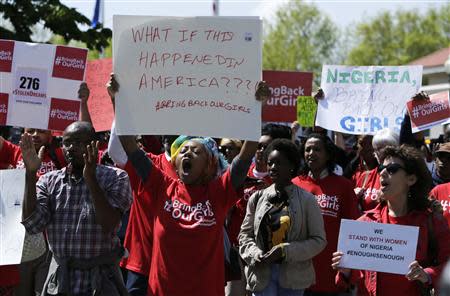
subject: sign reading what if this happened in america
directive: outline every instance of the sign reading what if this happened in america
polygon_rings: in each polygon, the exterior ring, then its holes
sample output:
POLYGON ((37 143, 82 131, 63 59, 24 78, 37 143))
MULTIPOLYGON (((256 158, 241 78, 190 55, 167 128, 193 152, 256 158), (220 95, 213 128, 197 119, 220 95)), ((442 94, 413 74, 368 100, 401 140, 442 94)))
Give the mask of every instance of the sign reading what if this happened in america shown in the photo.
POLYGON ((431 128, 432 126, 437 125, 446 121, 450 118, 449 93, 448 91, 439 93, 430 95, 430 100, 412 100, 407 102, 408 113, 409 113, 411 124, 413 134, 414 133, 431 128))
POLYGON ((340 267, 345 268, 400 274, 404 275, 408 272, 409 266, 415 259, 419 231, 418 227, 410 226, 358 221, 343 219, 341 221, 338 243, 338 250, 344 254, 341 260, 340 267))
POLYGON ((386 128, 399 132, 407 101, 420 91, 422 75, 422 66, 360 66, 362 67, 324 65, 322 69, 321 86, 326 97, 319 101, 316 124, 327 129, 350 134, 374 134, 379 130, 386 128))
POLYGON ((9 125, 42 129, 63 130, 71 123, 78 120, 80 109, 80 102, 78 98, 78 91, 80 84, 84 79, 87 51, 86 49, 42 44, 29 43, 7 40, 0 40, 0 125, 9 125))
POLYGON ((113 21, 114 38, 113 45, 113 66, 121 89, 116 97, 116 126, 118 134, 186 134, 202 136, 227 137, 255 140, 259 139, 261 124, 261 103, 256 101, 254 96, 257 84, 261 79, 261 22, 260 18, 216 17, 196 17, 192 18, 133 16, 114 16, 113 21))

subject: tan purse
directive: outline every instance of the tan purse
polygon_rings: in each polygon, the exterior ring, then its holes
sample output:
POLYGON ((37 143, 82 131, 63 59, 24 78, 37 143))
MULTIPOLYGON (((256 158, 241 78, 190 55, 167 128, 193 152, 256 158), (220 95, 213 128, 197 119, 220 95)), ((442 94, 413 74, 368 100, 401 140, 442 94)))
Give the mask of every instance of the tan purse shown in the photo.
POLYGON ((38 258, 44 254, 47 248, 45 238, 43 233, 31 234, 30 235, 27 231, 25 234, 21 263, 26 262, 34 260, 38 258))

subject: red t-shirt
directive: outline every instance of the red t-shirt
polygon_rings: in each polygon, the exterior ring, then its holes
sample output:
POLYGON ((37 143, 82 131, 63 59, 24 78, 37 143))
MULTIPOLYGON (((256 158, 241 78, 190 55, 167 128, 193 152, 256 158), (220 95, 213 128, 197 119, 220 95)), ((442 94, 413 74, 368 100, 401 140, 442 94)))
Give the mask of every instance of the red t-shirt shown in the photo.
MULTIPOLYGON (((5 140, 2 148, 0 151, 0 166, 2 169, 11 168, 19 168, 17 169, 25 168, 20 147, 9 142, 5 140)), ((44 152, 44 157, 42 161, 41 168, 38 170, 37 175, 38 177, 48 172, 58 169, 57 165, 52 159, 47 148, 46 148, 44 152)), ((66 163, 62 149, 58 147, 59 148, 55 148, 55 154, 60 166, 59 168, 65 167, 66 163)))
POLYGON ((430 193, 430 197, 437 200, 441 203, 443 210, 443 214, 446 219, 449 226, 450 228, 450 183, 445 183, 434 187, 430 193))
POLYGON ((247 177, 242 189, 238 190, 239 199, 234 206, 230 210, 229 216, 228 218, 227 233, 232 244, 232 245, 237 246, 239 245, 238 239, 238 235, 243 221, 245 217, 247 205, 248 201, 252 194, 259 190, 263 189, 271 185, 267 183, 262 179, 255 179, 247 177))
MULTIPOLYGON (((154 212, 153 245, 148 294, 157 296, 168 295, 174 296, 183 295, 209 296, 224 295, 224 278, 223 227, 227 211, 236 202, 237 194, 232 185, 230 171, 229 169, 220 177, 204 185, 186 185, 178 179, 169 178, 154 165, 146 183, 139 186, 140 191, 144 190, 152 192, 151 201, 154 212)), ((142 195, 138 202, 149 197, 147 195, 142 195)), ((143 206, 148 204, 144 201, 143 206)))
MULTIPOLYGON (((127 229, 124 241, 124 246, 129 252, 129 256, 121 261, 121 266, 129 270, 148 276, 149 274, 152 251, 153 233, 153 221, 152 214, 147 210, 153 208, 149 202, 153 199, 151 191, 138 191, 140 179, 131 163, 129 161, 124 168, 129 175, 133 196, 133 200, 140 200, 140 202, 133 202, 131 206, 127 229)), ((170 177, 177 178, 177 175, 172 165, 167 159, 165 154, 155 155, 150 153, 146 155, 152 160, 154 166, 159 168, 170 177)))
POLYGON ((18 265, 3 265, 5 266, 0 266, 0 287, 14 286, 18 284, 19 284, 19 276, 18 265))
MULTIPOLYGON (((393 217, 388 215, 389 209, 385 204, 380 204, 374 209, 367 212, 357 220, 361 221, 413 226, 419 227, 419 235, 417 245, 415 258, 424 269, 431 277, 434 287, 439 287, 439 281, 443 269, 450 254, 450 231, 446 222, 440 215, 434 215, 432 219, 432 228, 438 244, 437 248, 438 254, 434 254, 439 263, 439 266, 428 266, 427 262, 432 258, 428 258, 429 238, 428 216, 429 212, 425 210, 413 210, 406 215, 401 217, 393 217)), ((362 279, 363 285, 359 285, 358 295, 383 296, 397 295, 400 296, 417 296, 421 295, 417 281, 410 281, 403 275, 363 270, 354 270, 352 273, 352 283, 362 279)), ((338 285, 345 285, 348 283, 343 281, 343 277, 339 273, 340 276, 336 278, 338 285)))
POLYGON ((380 181, 378 172, 376 167, 369 171, 357 170, 353 176, 352 179, 354 183, 354 188, 360 188, 363 190, 364 198, 360 203, 363 211, 370 210, 374 208, 378 205, 377 198, 377 192, 380 188, 380 181))
POLYGON ((327 244, 325 249, 313 259, 316 276, 316 284, 310 287, 310 290, 317 292, 330 292, 332 293, 341 292, 335 284, 336 271, 331 268, 332 253, 336 251, 341 219, 357 219, 359 215, 357 200, 353 189, 352 182, 344 177, 332 174, 320 180, 316 180, 308 176, 298 176, 292 180, 294 184, 315 195, 317 201, 322 212, 326 234, 327 244))

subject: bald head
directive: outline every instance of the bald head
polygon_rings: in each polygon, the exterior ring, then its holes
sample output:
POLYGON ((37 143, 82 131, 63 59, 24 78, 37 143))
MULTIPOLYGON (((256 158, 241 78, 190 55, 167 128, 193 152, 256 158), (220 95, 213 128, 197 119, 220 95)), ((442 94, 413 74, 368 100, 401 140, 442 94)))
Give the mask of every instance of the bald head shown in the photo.
POLYGON ((69 134, 77 135, 81 135, 85 137, 90 141, 94 140, 95 138, 95 130, 91 123, 84 121, 76 121, 65 128, 63 136, 69 134))

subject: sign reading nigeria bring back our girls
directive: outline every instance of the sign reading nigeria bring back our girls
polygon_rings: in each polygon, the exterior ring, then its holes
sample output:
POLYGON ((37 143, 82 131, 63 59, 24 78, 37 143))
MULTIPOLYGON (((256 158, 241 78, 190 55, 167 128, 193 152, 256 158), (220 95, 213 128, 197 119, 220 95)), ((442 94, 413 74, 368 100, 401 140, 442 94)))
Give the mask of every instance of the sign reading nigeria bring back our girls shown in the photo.
POLYGON ((389 128, 399 133, 406 107, 406 102, 420 90, 422 79, 422 66, 346 66, 324 65, 322 70, 321 85, 325 95, 324 99, 319 101, 316 121, 316 125, 327 129, 350 134, 373 134, 384 128, 389 128))

